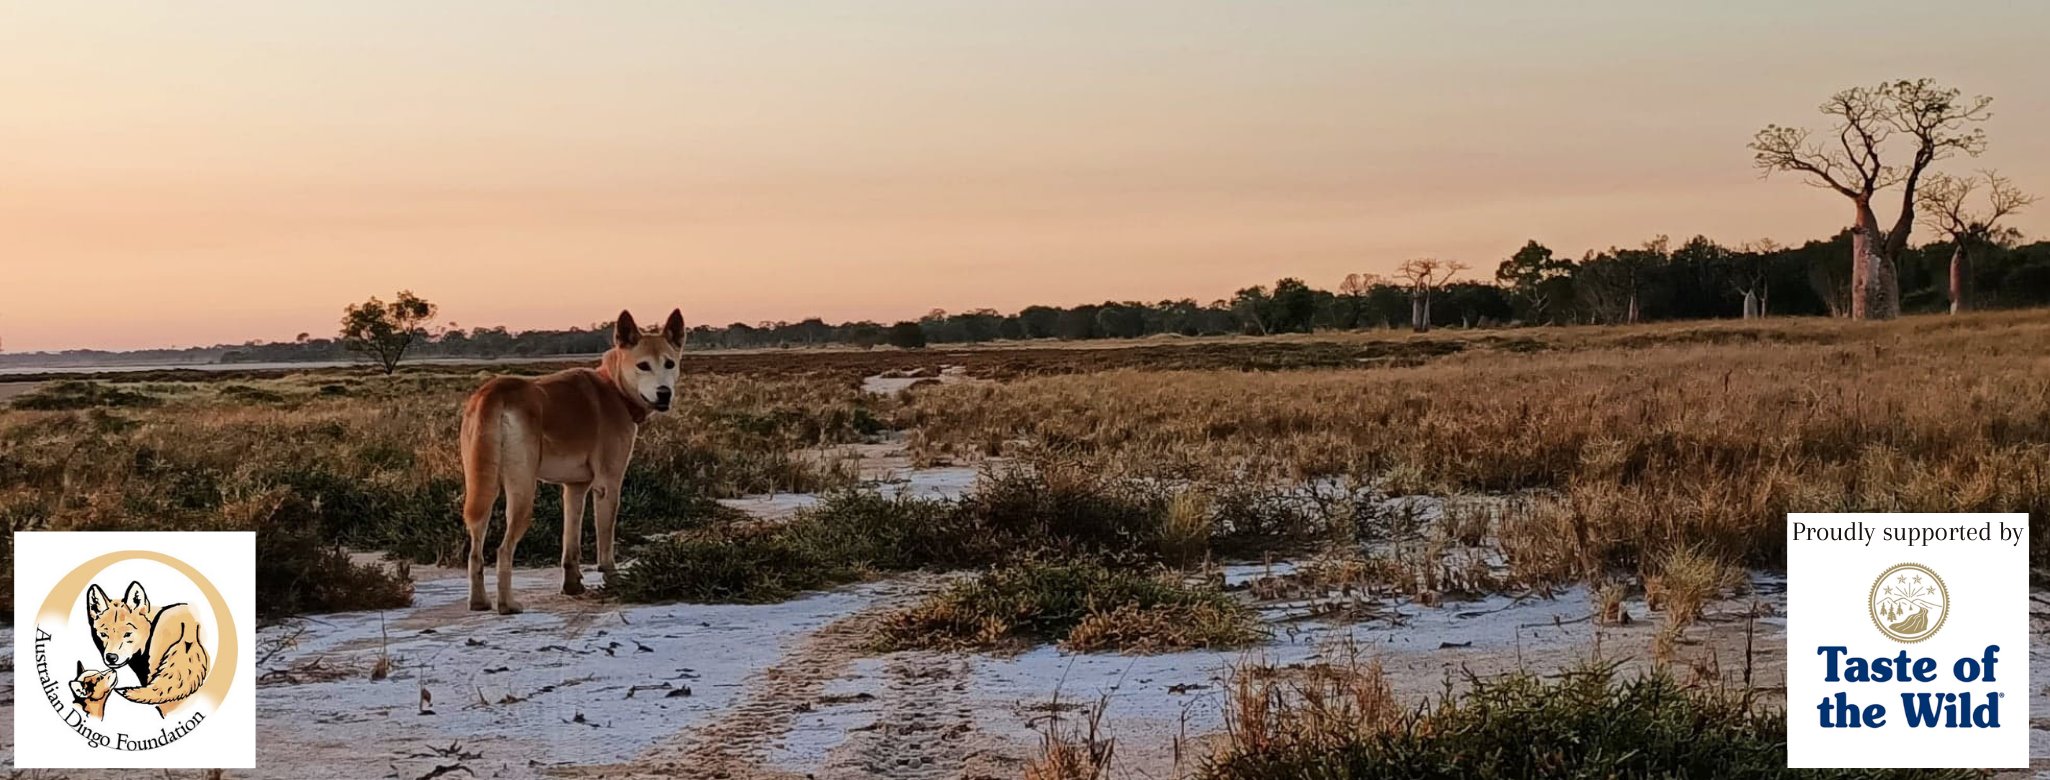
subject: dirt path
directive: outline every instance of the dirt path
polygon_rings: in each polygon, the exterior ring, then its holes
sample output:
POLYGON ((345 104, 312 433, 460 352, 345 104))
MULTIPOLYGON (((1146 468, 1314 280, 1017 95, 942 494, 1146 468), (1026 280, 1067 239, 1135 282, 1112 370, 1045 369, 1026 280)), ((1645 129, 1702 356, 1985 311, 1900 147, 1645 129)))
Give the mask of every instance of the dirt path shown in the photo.
MULTIPOLYGON (((867 728, 865 735, 884 735, 873 750, 855 750, 861 757, 840 759, 841 768, 822 774, 774 768, 769 756, 787 743, 799 714, 809 712, 826 697, 828 684, 845 677, 862 656, 880 617, 943 586, 944 576, 917 575, 893 582, 892 593, 859 612, 832 622, 802 640, 773 665, 750 677, 741 696, 712 722, 676 734, 627 763, 558 769, 553 776, 581 778, 667 778, 683 776, 730 780, 800 780, 811 777, 952 777, 949 767, 958 767, 959 758, 950 760, 942 742, 900 738, 928 730, 935 714, 936 691, 947 687, 948 666, 893 664, 885 709, 894 720, 881 720, 867 728), (907 759, 893 764, 892 756, 907 759)), ((965 707, 956 707, 946 728, 966 727, 973 715, 965 707)))
POLYGON ((832 752, 818 776, 823 779, 887 777, 914 780, 938 780, 962 777, 964 764, 974 746, 976 711, 963 692, 972 670, 968 658, 946 654, 924 653, 897 653, 888 660, 880 715, 872 722, 851 732, 846 741, 832 752))

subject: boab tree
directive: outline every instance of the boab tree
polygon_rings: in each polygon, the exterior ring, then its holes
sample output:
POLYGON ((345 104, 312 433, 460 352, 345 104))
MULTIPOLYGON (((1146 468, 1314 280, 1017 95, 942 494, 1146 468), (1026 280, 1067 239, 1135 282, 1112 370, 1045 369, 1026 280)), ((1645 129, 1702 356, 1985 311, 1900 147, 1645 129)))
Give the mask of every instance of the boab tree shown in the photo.
POLYGON ((346 306, 341 323, 340 338, 348 349, 373 357, 387 375, 393 374, 403 355, 415 342, 428 336, 427 329, 437 310, 435 305, 407 291, 400 291, 394 301, 387 303, 374 296, 363 303, 346 306))
POLYGON ((1757 133, 1751 143, 1755 165, 1767 174, 1780 171, 1803 173, 1810 185, 1835 190, 1854 205, 1851 316, 1858 319, 1889 319, 1899 315, 1897 263, 1916 221, 1917 186, 1932 163, 1960 152, 1976 157, 1985 147, 1984 129, 1975 126, 1990 117, 1988 97, 1963 98, 1958 89, 1939 86, 1927 78, 1883 83, 1874 87, 1856 87, 1836 93, 1818 108, 1833 121, 1827 136, 1818 138, 1809 129, 1769 125, 1757 133), (1898 184, 1902 189, 1899 212, 1890 230, 1882 231, 1872 205, 1876 194, 1898 184), (1905 163, 1900 162, 1898 136, 1911 148, 1905 163))
POLYGON ((1769 316, 1769 276, 1771 256, 1784 248, 1769 238, 1765 238, 1758 241, 1744 243, 1730 259, 1731 283, 1742 297, 1742 318, 1747 320, 1769 316))
POLYGON ((2024 193, 2007 179, 1988 169, 1975 177, 1960 177, 1939 173, 1933 174, 1918 195, 1924 224, 1948 237, 1954 245, 1949 270, 1950 312, 1955 314, 1970 308, 1970 253, 1975 249, 2013 238, 2019 231, 1999 226, 2000 220, 2034 202, 2037 198, 2024 193), (1981 183, 1986 185, 1987 210, 1975 211, 1969 202, 1981 183))
POLYGON ((1412 301, 1412 327, 1415 332, 1428 332, 1431 323, 1430 308, 1432 293, 1447 283, 1454 275, 1467 268, 1465 264, 1455 261, 1447 261, 1426 257, 1406 260, 1397 268, 1396 277, 1410 286, 1412 301))

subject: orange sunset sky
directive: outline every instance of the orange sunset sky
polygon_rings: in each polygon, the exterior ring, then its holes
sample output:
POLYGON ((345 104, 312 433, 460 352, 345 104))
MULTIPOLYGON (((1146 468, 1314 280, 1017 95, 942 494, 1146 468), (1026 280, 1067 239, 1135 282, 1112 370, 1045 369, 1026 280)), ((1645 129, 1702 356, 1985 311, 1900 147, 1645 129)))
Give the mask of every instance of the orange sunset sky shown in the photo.
MULTIPOLYGON (((1793 242, 1834 232, 1849 216, 1840 196, 1755 174, 1744 143, 1765 122, 1819 124, 1814 106, 1839 87, 1924 75, 1995 99, 1990 153, 1946 168, 1996 167, 2030 192, 2050 193, 2050 3, 1866 0, 1509 2, 506 2, 10 3, 0 18, 0 340, 8 351, 175 346, 332 334, 343 304, 407 287, 442 305, 442 320, 519 329, 600 322, 627 305, 649 319, 679 304, 693 324, 804 318, 896 320, 929 310, 1185 297, 1207 301, 1288 274, 1331 288, 1348 272, 1383 272, 1420 253, 1465 260, 1483 275, 1529 237, 1567 254, 1669 234, 1793 242)), ((2050 233, 2050 205, 2013 223, 2036 238, 2050 233)))

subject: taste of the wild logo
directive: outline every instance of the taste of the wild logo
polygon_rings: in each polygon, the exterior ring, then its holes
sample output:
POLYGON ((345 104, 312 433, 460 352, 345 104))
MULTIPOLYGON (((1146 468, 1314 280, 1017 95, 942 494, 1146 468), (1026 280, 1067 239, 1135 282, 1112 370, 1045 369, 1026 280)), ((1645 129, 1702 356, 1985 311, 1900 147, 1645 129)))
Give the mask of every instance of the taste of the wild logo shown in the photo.
POLYGON ((37 614, 33 656, 38 682, 48 706, 67 728, 93 749, 144 751, 168 746, 201 727, 226 696, 235 676, 238 647, 232 613, 216 588, 196 568, 163 553, 133 550, 99 556, 70 571, 48 594, 37 614), (158 564, 145 579, 115 578, 103 583, 96 580, 111 567, 134 560, 158 564))
POLYGON ((1901 563, 1886 569, 1874 582, 1868 600, 1868 604, 1874 625, 1888 637, 1904 643, 1919 642, 1935 634, 1942 626, 1948 614, 1949 600, 1947 589, 1940 576, 1927 567, 1913 563, 1901 563))

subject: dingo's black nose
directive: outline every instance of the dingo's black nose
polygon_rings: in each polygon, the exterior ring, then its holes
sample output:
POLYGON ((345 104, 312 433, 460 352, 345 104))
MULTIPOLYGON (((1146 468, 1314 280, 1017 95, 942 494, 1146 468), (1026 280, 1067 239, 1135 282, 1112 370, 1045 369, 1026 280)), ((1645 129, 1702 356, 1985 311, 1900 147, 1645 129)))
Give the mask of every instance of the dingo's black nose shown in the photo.
POLYGON ((672 389, 668 387, 661 387, 657 389, 654 405, 658 410, 666 410, 670 405, 672 398, 672 389))
POLYGON ((104 657, 109 666, 113 666, 119 662, 118 656, 113 653, 107 653, 104 657))

